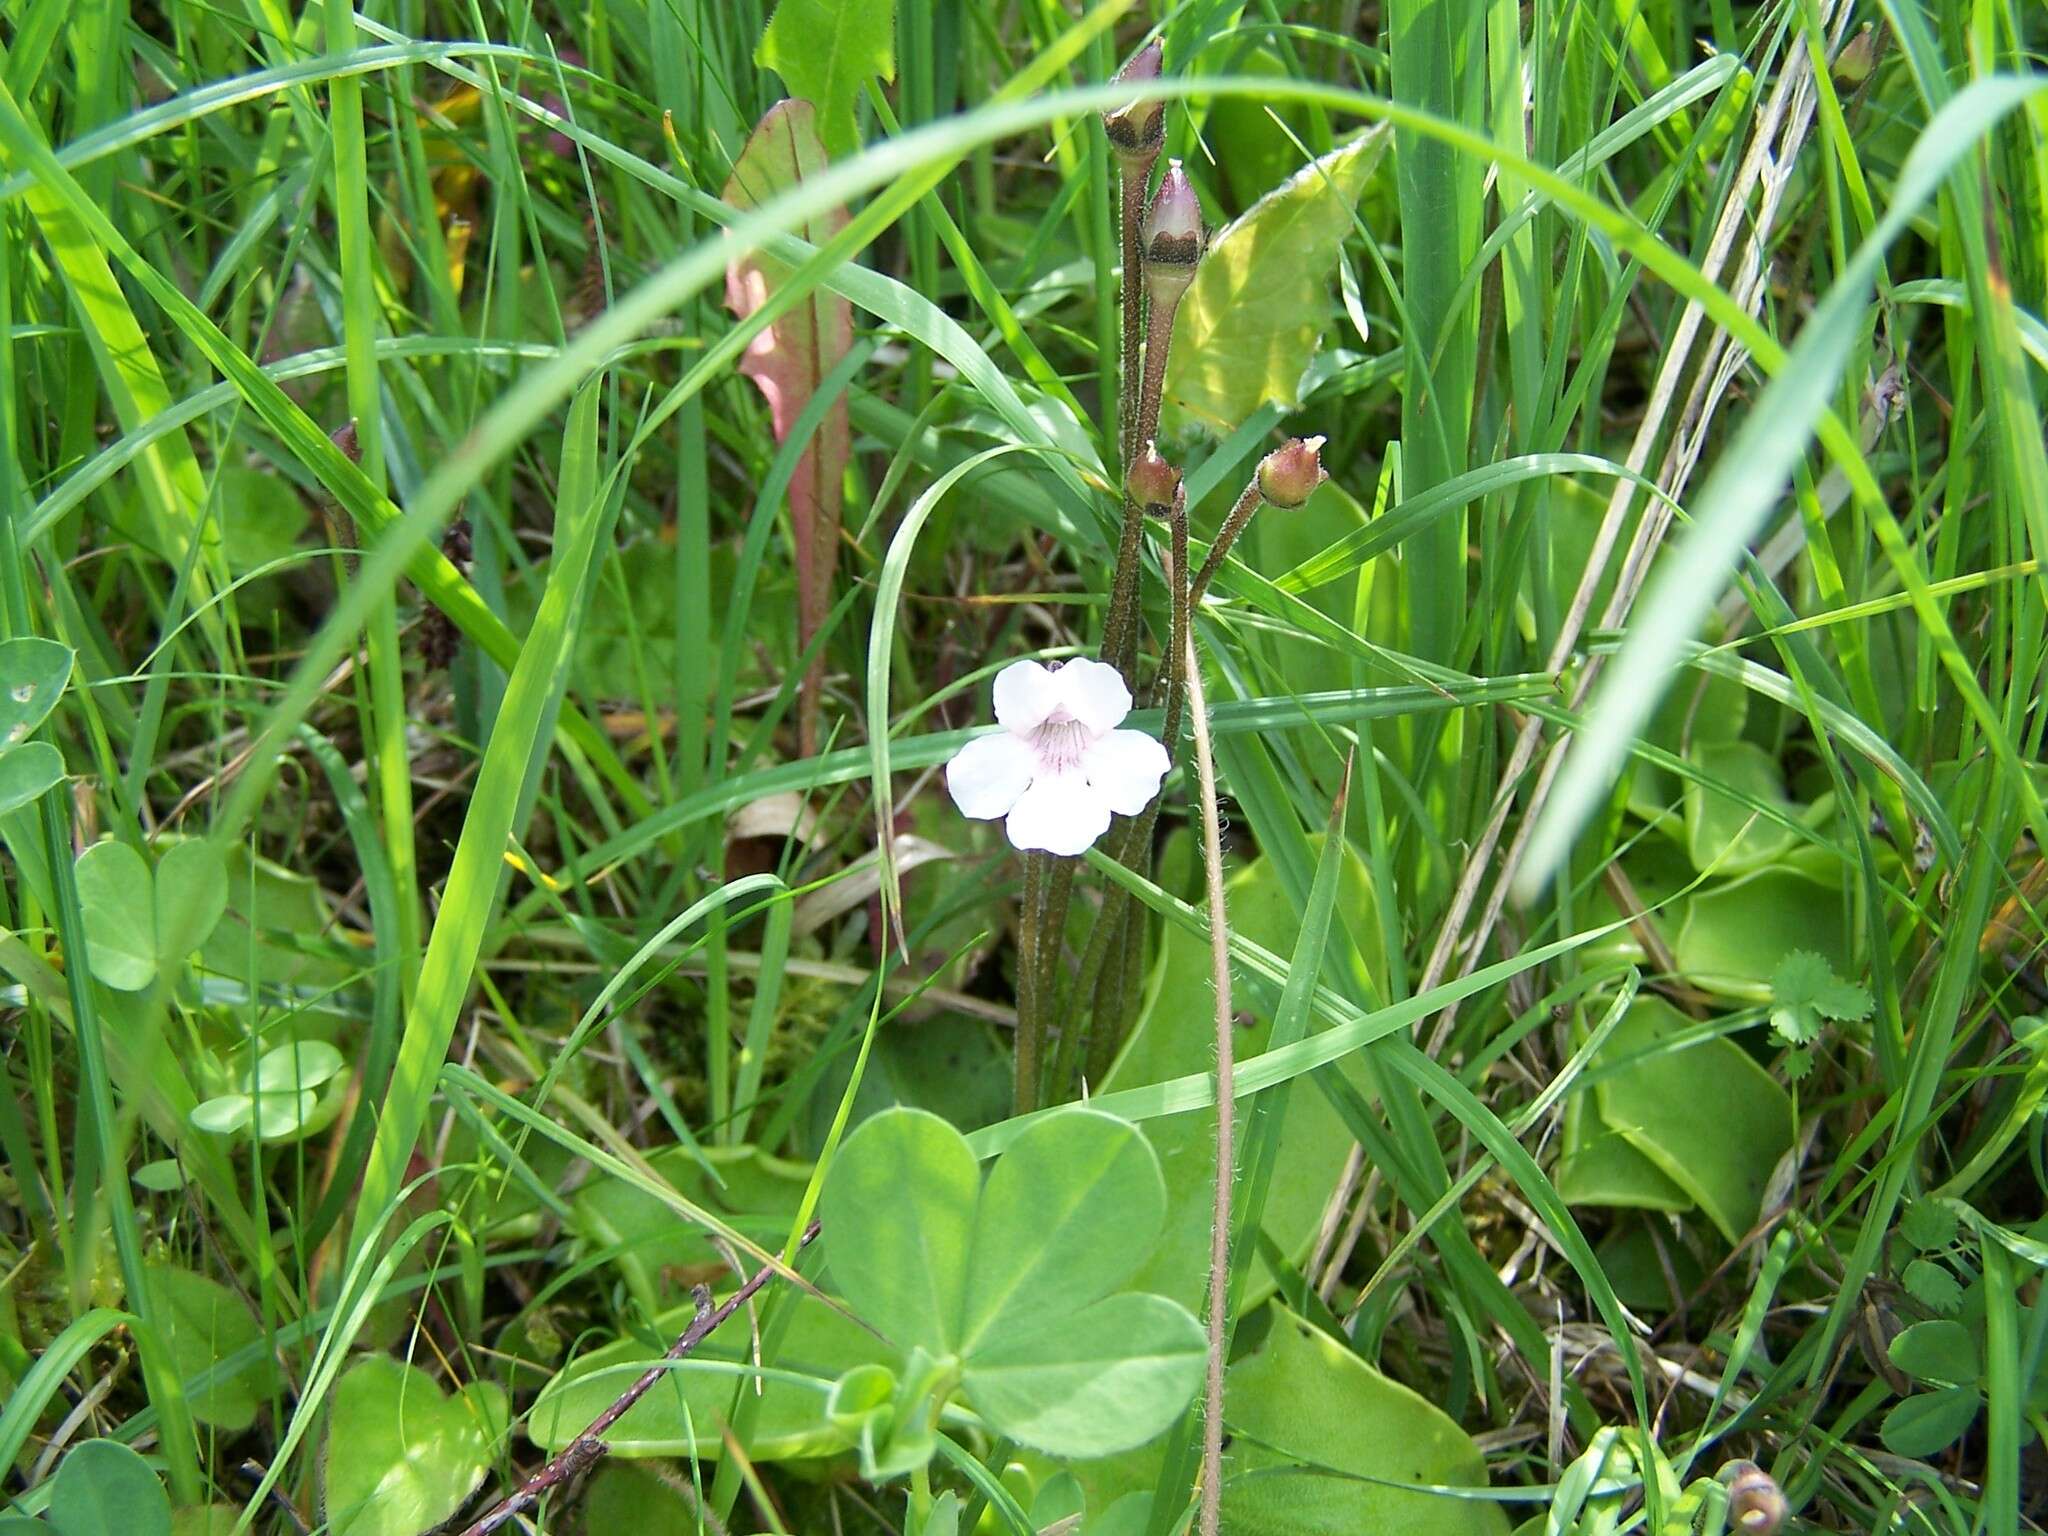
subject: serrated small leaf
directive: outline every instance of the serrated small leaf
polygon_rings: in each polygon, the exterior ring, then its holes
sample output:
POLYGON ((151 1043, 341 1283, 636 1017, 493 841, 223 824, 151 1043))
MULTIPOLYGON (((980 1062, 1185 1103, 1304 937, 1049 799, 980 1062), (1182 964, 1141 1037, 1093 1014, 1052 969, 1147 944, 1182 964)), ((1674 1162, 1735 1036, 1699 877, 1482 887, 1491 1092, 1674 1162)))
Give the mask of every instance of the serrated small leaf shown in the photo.
POLYGON ((1812 1051, 1807 1049, 1797 1049, 1787 1053, 1782 1068, 1784 1077, 1788 1083, 1799 1083, 1810 1075, 1814 1067, 1816 1058, 1812 1051))
POLYGON ((1954 1241, 1960 1225, 1955 1211, 1940 1200, 1919 1198, 1906 1208, 1899 1225, 1900 1234, 1917 1250, 1923 1252, 1944 1248, 1954 1241))
POLYGON ((824 143, 833 156, 847 156, 858 148, 855 111, 861 93, 872 78, 894 81, 894 0, 779 0, 755 54, 755 62, 778 73, 793 96, 808 98, 818 106, 824 143))
POLYGON ((1948 1387, 1907 1397, 1891 1409, 1881 1426, 1881 1437, 1887 1449, 1895 1455, 1920 1459, 1930 1457, 1947 1448, 1969 1429, 1982 1405, 1981 1393, 1974 1385, 1948 1387))
POLYGON ((1787 1044, 1803 1046, 1811 1044, 1818 1036, 1820 1029, 1820 1019, 1816 1010, 1809 1005, 1781 1004, 1773 1008, 1769 1019, 1774 1030, 1787 1044))
POLYGON ((1925 1259, 1916 1259, 1907 1265, 1901 1279, 1908 1293, 1936 1312, 1950 1315, 1958 1310, 1962 1301, 1962 1287, 1947 1268, 1925 1259))
POLYGON ((1892 1338, 1888 1347, 1889 1359, 1901 1370, 1922 1381, 1950 1385, 1970 1384, 1979 1377, 1978 1349, 1970 1330, 1960 1323, 1944 1318, 1910 1325, 1892 1338))

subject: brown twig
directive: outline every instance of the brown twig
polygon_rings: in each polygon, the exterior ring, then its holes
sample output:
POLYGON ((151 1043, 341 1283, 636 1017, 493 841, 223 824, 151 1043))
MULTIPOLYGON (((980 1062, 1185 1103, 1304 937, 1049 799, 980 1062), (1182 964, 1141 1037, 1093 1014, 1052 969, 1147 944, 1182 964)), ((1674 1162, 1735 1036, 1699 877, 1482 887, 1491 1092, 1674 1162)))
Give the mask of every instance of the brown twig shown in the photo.
MULTIPOLYGON (((707 1287, 696 1288, 697 1311, 691 1322, 659 1362, 649 1368, 553 1459, 463 1531, 462 1536, 488 1536, 557 1486, 567 1485, 592 1468, 610 1449, 601 1437, 665 1375, 672 1364, 688 1356, 701 1342, 739 1310, 783 1267, 773 1262, 760 1268, 726 1301, 713 1307, 707 1287)), ((799 1238, 799 1251, 818 1235, 820 1224, 814 1219, 799 1238)))

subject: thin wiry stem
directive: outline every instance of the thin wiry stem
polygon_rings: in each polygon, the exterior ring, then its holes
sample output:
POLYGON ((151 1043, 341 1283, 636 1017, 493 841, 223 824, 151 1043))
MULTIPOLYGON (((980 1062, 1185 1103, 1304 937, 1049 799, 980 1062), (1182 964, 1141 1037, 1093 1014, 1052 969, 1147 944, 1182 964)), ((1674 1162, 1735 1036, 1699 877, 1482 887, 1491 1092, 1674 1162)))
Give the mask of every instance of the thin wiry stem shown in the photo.
POLYGON ((1030 851, 1024 855, 1024 886, 1020 914, 1017 981, 1018 1017, 1013 1044, 1015 1079, 1013 1100, 1015 1113, 1024 1114, 1036 1107, 1045 1021, 1042 999, 1040 955, 1047 941, 1045 925, 1050 856, 1030 851))
POLYGON ((1155 296, 1147 306, 1142 388, 1134 441, 1142 443, 1156 438, 1163 391, 1163 382, 1170 354, 1173 324, 1181 299, 1181 291, 1177 290, 1155 296))
POLYGON ((1197 609, 1227 555, 1263 501, 1258 477, 1255 473, 1227 516, 1210 548, 1204 563, 1191 585, 1189 603, 1191 609, 1197 609))
POLYGON ((1204 1536, 1219 1536, 1223 1417, 1223 1395, 1230 1257, 1231 1200, 1234 1176, 1234 1066, 1233 1017, 1218 805, 1206 707, 1191 635, 1183 634, 1184 670, 1197 769, 1215 1004, 1217 1059, 1217 1128, 1214 1201, 1208 1300, 1208 1355, 1204 1413, 1201 1530, 1204 1536))

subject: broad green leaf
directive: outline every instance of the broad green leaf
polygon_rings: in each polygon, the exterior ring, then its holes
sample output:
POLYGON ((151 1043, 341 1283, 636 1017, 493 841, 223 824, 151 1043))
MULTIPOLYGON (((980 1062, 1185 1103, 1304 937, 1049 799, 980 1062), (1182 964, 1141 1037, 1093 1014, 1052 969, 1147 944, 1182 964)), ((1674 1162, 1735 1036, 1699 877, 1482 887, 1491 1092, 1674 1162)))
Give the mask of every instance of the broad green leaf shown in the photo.
POLYGON ((0 642, 0 749, 16 746, 27 738, 54 709, 67 681, 73 661, 73 651, 58 642, 37 637, 22 637, 0 642))
POLYGON ((1776 758, 1748 740, 1696 743, 1688 756, 1702 778, 1686 780, 1683 795, 1688 852, 1695 869, 1728 878, 1771 866, 1799 837, 1791 828, 1767 819, 1750 804, 1725 791, 1732 790, 1771 807, 1788 818, 1809 821, 1832 812, 1832 799, 1809 809, 1795 805, 1786 797, 1776 758))
POLYGON ((583 1499, 583 1529, 590 1532, 634 1533, 670 1531, 683 1532, 695 1529, 694 1510, 681 1491, 644 1468, 618 1463, 604 1465, 592 1479, 583 1499))
POLYGON ((1185 1410, 1203 1374, 1206 1353, 1202 1327, 1186 1308, 1161 1296, 1127 1292, 1104 1299, 1069 1315, 1051 1309, 992 1339, 967 1360, 962 1385, 971 1404, 999 1433, 1050 1455, 1075 1458, 1115 1454, 1142 1445, 1164 1431, 1185 1410))
POLYGON ((254 1101, 246 1094, 236 1093, 214 1097, 200 1102, 189 1112, 189 1121, 196 1129, 216 1135, 237 1135, 247 1128, 254 1113, 254 1101))
MULTIPOLYGON (((832 1421, 825 1410, 833 1382, 858 1367, 878 1365, 887 1355, 887 1345, 838 1309, 805 1293, 791 1296, 789 1320, 779 1348, 763 1361, 763 1387, 745 1449, 750 1457, 765 1460, 818 1457, 844 1452, 855 1443, 856 1432, 832 1421)), ((732 1410, 736 1384, 752 1393, 751 1379, 737 1368, 751 1357, 752 1341, 745 1327, 730 1327, 717 1331, 618 1421, 605 1438, 612 1454, 625 1457, 724 1457, 722 1429, 732 1410)), ((543 1451, 561 1451, 661 1354, 662 1345, 625 1338, 572 1362, 543 1389, 528 1416, 524 1432, 543 1451)), ((680 1334, 695 1313, 688 1304, 653 1319, 649 1332, 665 1341, 680 1334)))
POLYGON ((1678 974, 1701 989, 1746 1002, 1770 1001, 1770 980, 1788 954, 1801 949, 1821 954, 1839 975, 1851 971, 1847 922, 1840 894, 1793 874, 1771 869, 1704 891, 1689 899, 1673 948, 1678 974))
POLYGON ((1982 1394, 1975 1385, 1958 1385, 1908 1396, 1892 1408, 1882 1423, 1880 1434, 1885 1447, 1895 1455, 1923 1459, 1944 1451, 1968 1430, 1982 1406, 1982 1394))
POLYGON ((1605 1064, 1625 1063, 1595 1085, 1600 1119, 1699 1204, 1730 1242, 1738 1241, 1757 1219, 1766 1186, 1780 1158, 1790 1149, 1796 1127, 1787 1092, 1736 1044, 1720 1036, 1699 1040, 1672 1051, 1659 1051, 1660 1043, 1692 1023, 1662 999, 1644 998, 1635 1003, 1595 1061, 1595 1071, 1605 1064))
POLYGON ((1908 1243, 1921 1252, 1944 1248, 1954 1241, 1958 1233, 1959 1219, 1953 1207, 1940 1200, 1929 1198, 1916 1200, 1905 1209, 1899 1223, 1899 1231, 1908 1243))
POLYGON ((1910 1325, 1890 1340, 1887 1352, 1894 1366, 1922 1381, 1951 1385, 1975 1383, 1980 1370, 1975 1337, 1964 1324, 1948 1319, 1937 1319, 1910 1325))
POLYGON ((10 812, 30 803, 59 782, 64 777, 64 762, 60 751, 52 743, 38 741, 23 743, 0 752, 0 815, 10 812))
POLYGON ((1411 1390, 1390 1380, 1339 1342, 1276 1306, 1260 1348, 1231 1365, 1226 1384, 1226 1425, 1235 1438, 1226 1459, 1223 1527, 1235 1536, 1353 1536, 1362 1532, 1400 1532, 1404 1536, 1505 1536, 1508 1526, 1497 1505, 1388 1484, 1484 1488, 1486 1468, 1478 1449, 1451 1418, 1411 1390))
POLYGON ((173 844, 160 857, 153 876, 157 964, 161 970, 172 971, 203 945, 225 913, 228 895, 224 863, 218 847, 208 841, 194 839, 173 844))
POLYGON ((88 1440, 72 1449, 63 1460, 50 1490, 47 1519, 59 1536, 168 1536, 171 1524, 171 1505, 155 1473, 133 1449, 112 1440, 88 1440))
POLYGON ((1390 137, 1383 125, 1366 129, 1296 173, 1223 231, 1204 258, 1177 314, 1166 389, 1167 398, 1215 429, 1227 432, 1264 403, 1299 404, 1299 381, 1316 351, 1331 306, 1330 291, 1341 241, 1353 230, 1357 202, 1390 137))
POLYGON ((856 1314, 903 1350, 921 1346, 936 1356, 956 1352, 981 1171, 960 1132, 935 1116, 920 1110, 894 1109, 870 1119, 850 1134, 831 1166, 820 1201, 825 1251, 833 1282, 856 1314))
POLYGON ((138 991, 148 987, 158 972, 151 874, 141 855, 125 843, 109 839, 87 848, 78 857, 75 868, 78 896, 85 927, 92 974, 108 987, 121 991, 138 991))
POLYGON ((939 1495, 934 1501, 931 1509, 920 1529, 919 1536, 958 1536, 962 1509, 959 1496, 950 1490, 939 1495))
POLYGON ((1589 1086, 1574 1094, 1566 1106, 1563 1149, 1553 1178, 1559 1194, 1570 1206, 1634 1208, 1675 1212, 1691 1210, 1693 1199, 1598 1115, 1595 1089, 1589 1086))
POLYGON ((971 1247, 960 1347, 978 1360, 981 1341, 999 1343, 1012 1331, 1047 1313, 1072 1313, 1114 1290, 1151 1253, 1164 1221, 1166 1195, 1157 1157, 1141 1132, 1130 1123, 1100 1112, 1078 1108, 1034 1124, 996 1161, 980 1199, 971 1247))
POLYGON ((334 1390, 329 1434, 321 1460, 324 1509, 334 1536, 416 1536, 450 1518, 480 1483, 507 1431, 507 1406, 503 1390, 491 1383, 474 1383, 448 1398, 426 1372, 381 1355, 360 1360, 343 1375, 334 1390))
POLYGON ((837 158, 859 149, 854 108, 869 79, 895 80, 893 0, 779 0, 755 54, 755 62, 779 74, 792 95, 806 98, 818 107, 824 145, 837 158))
POLYGON ((1963 1298, 1963 1289, 1950 1270, 1942 1265, 1923 1258, 1917 1258, 1908 1263, 1901 1276, 1902 1282, 1910 1295, 1934 1311, 1952 1315, 1960 1309, 1963 1298))
MULTIPOLYGON (((241 1297, 224 1285, 184 1268, 155 1264, 146 1271, 158 1321, 179 1376, 188 1382, 263 1337, 260 1327, 241 1297)), ((267 1392, 270 1372, 261 1358, 225 1380, 217 1378, 207 1387, 190 1393, 188 1400, 195 1421, 233 1432, 250 1427, 267 1392)))

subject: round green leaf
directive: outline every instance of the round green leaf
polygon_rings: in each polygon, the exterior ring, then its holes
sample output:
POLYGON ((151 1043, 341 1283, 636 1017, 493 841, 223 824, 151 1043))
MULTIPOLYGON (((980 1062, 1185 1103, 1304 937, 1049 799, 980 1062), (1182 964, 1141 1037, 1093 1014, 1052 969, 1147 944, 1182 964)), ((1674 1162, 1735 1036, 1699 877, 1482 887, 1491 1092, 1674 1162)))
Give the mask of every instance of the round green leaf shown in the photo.
POLYGON ((1204 1372, 1206 1356, 1204 1332, 1194 1316, 1178 1303, 1154 1294, 1126 1293, 1104 1299, 1075 1313, 1041 1312, 1014 1331, 992 1337, 966 1361, 962 1383, 965 1394, 985 1420, 1001 1434, 1052 1456, 1078 1458, 1111 1455, 1140 1446, 1164 1431, 1189 1404, 1204 1372))
POLYGON ((61 1536, 169 1536, 172 1507, 162 1487, 142 1457, 125 1445, 110 1440, 88 1440, 67 1453, 51 1488, 47 1520, 61 1536))
POLYGON ((190 1112, 189 1121, 196 1129, 213 1134, 224 1135, 238 1134, 247 1128, 254 1110, 253 1101, 245 1094, 229 1094, 202 1101, 190 1112))
POLYGON ((332 1428, 321 1461, 326 1514, 334 1536, 416 1536, 448 1519, 479 1484, 508 1428, 504 1391, 490 1383, 475 1383, 453 1398, 446 1397, 427 1373, 380 1355, 360 1361, 344 1375, 333 1393, 332 1428))
POLYGON ((0 814, 15 810, 32 802, 64 777, 63 757, 54 745, 43 741, 22 743, 10 749, 0 750, 0 814))
POLYGON ((1952 1385, 1975 1384, 1979 1375, 1978 1351, 1972 1332, 1961 1323, 1943 1318, 1910 1325, 1891 1339, 1888 1350, 1891 1361, 1901 1370, 1920 1381, 1952 1385))
POLYGON ((91 974, 117 991, 142 991, 154 980, 157 968, 151 875, 140 854, 125 843, 110 839, 90 846, 76 858, 75 879, 88 942, 91 974))
POLYGON ((23 637, 0 642, 0 750, 23 742, 49 714, 61 695, 72 665, 73 651, 56 641, 35 637, 23 637))
MULTIPOLYGON (((263 1337, 261 1329, 245 1302, 233 1290, 196 1272, 168 1265, 155 1265, 145 1270, 146 1282, 171 1356, 180 1377, 189 1382, 263 1337)), ((259 1358, 232 1376, 189 1393, 190 1408, 197 1421, 233 1432, 251 1426, 269 1389, 271 1371, 267 1359, 259 1358)))
POLYGON ((249 1096, 259 1137, 265 1141, 289 1138, 298 1132, 313 1114, 318 1104, 318 1095, 311 1089, 295 1092, 285 1088, 249 1096))
POLYGON ((1166 1192, 1157 1157, 1138 1128, 1112 1115, 1076 1105, 1034 1123, 996 1162, 980 1199, 971 1252, 960 1347, 971 1354, 981 1340, 996 1338, 1040 1315, 1075 1311, 1115 1289, 1149 1256, 1165 1220, 1166 1192))
POLYGON ((1888 1413, 1881 1427, 1882 1442, 1894 1455, 1925 1459, 1945 1449, 1967 1431, 1981 1407, 1981 1394, 1976 1386, 1951 1386, 1905 1398, 1888 1413))
POLYGON ((337 1048, 324 1041, 313 1040, 289 1043, 266 1052, 256 1064, 254 1088, 268 1094, 277 1091, 316 1088, 343 1070, 345 1059, 337 1048))
POLYGON ((899 1107, 869 1118, 845 1141, 828 1174, 819 1205, 827 1262, 838 1291, 858 1316, 905 1351, 919 1345, 937 1356, 957 1352, 969 1250, 980 1183, 979 1165, 961 1134, 935 1114, 899 1107))
POLYGON ((226 910, 228 893, 224 864, 219 850, 209 841, 194 839, 173 844, 159 860, 154 877, 155 949, 158 966, 166 971, 182 964, 211 934, 226 910))

